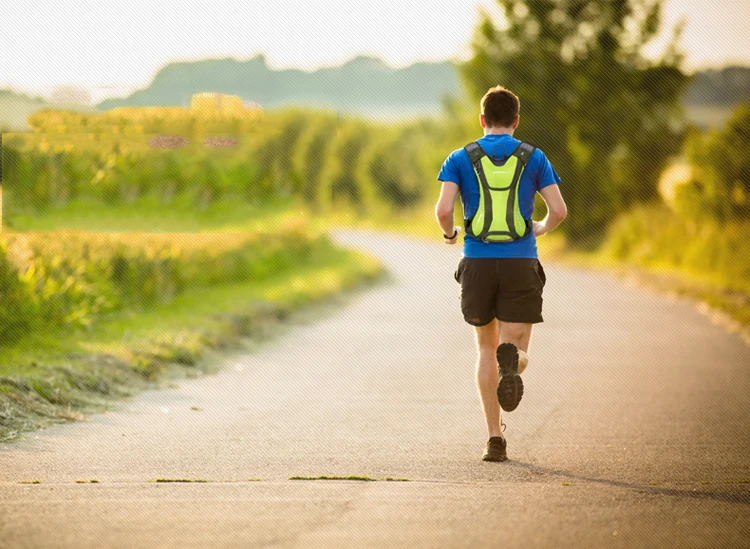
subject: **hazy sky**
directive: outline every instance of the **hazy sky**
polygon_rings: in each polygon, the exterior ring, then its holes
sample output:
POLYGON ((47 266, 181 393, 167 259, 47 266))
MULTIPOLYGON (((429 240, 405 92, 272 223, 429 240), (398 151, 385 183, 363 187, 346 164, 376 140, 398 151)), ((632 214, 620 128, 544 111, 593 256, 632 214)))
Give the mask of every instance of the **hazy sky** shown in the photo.
MULTIPOLYGON (((360 54, 380 56, 394 66, 403 66, 419 60, 465 59, 481 5, 501 17, 493 0, 434 1, 420 0, 317 0, 306 2, 299 0, 252 1, 247 2, 131 0, 110 2, 101 0, 0 0, 0 35, 3 41, 0 56, 0 86, 45 95, 58 84, 76 84, 90 89, 95 101, 147 85, 159 68, 170 61, 220 57, 249 58, 263 51, 274 68, 296 67, 311 70, 340 63, 360 54)), ((672 25, 683 15, 688 20, 681 44, 688 53, 688 68, 740 63, 750 64, 750 43, 746 26, 750 16, 750 0, 666 0, 665 23, 672 25)))

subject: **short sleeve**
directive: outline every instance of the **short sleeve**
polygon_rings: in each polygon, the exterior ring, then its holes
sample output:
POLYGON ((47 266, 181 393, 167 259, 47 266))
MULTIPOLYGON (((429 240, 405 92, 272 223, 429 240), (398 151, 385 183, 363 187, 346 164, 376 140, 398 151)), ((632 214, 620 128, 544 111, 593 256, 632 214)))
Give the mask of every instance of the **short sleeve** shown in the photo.
POLYGON ((537 170, 536 185, 537 191, 551 185, 558 184, 562 181, 561 180, 546 156, 541 150, 537 149, 535 156, 538 156, 539 160, 538 159, 539 165, 537 170))
POLYGON ((437 179, 444 182, 447 181, 452 182, 460 186, 460 173, 455 158, 455 153, 447 157, 443 164, 439 173, 437 179))

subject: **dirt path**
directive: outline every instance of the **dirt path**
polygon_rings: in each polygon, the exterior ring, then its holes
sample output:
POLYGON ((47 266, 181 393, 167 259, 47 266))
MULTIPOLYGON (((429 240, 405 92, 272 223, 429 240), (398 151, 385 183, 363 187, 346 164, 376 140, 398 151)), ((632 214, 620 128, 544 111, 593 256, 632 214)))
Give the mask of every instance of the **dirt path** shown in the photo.
POLYGON ((524 399, 516 411, 506 415, 509 461, 503 465, 480 462, 485 435, 474 387, 472 331, 459 318, 457 286, 452 277, 460 250, 399 237, 343 232, 338 240, 380 256, 395 280, 357 296, 345 307, 317 323, 298 327, 257 354, 233 357, 217 376, 180 382, 179 388, 144 393, 118 411, 93 417, 87 422, 51 428, 0 448, 0 547, 506 547, 750 547, 750 350, 738 337, 726 334, 689 305, 637 290, 604 275, 546 265, 545 318, 534 336, 524 399), (408 478, 411 482, 290 481, 290 475, 358 475, 408 478), (157 478, 207 479, 210 483, 152 483, 157 478), (99 483, 75 484, 80 479, 97 479, 99 483), (41 480, 41 485, 18 484, 24 480, 41 480))

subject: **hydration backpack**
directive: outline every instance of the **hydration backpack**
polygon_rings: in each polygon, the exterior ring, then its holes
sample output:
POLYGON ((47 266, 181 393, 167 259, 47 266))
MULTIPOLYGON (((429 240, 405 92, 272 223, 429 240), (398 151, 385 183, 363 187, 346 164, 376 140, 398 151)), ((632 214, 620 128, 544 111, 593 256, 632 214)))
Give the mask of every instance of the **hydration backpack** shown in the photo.
POLYGON ((527 163, 536 147, 523 142, 506 158, 501 160, 488 156, 477 141, 464 146, 479 182, 480 198, 478 210, 471 220, 466 220, 466 234, 485 242, 507 242, 517 240, 527 235, 532 229, 532 221, 524 219, 520 210, 518 193, 520 180, 527 163))

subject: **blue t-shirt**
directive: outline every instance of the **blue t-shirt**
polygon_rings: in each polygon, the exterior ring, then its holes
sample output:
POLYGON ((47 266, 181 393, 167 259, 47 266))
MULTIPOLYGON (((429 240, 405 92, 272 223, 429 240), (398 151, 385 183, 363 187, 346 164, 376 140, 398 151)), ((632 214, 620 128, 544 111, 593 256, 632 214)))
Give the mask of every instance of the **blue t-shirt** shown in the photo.
MULTIPOLYGON (((462 148, 451 153, 443 164, 437 180, 456 183, 459 187, 465 220, 472 219, 479 206, 479 183, 466 151, 462 148)), ((529 160, 521 177, 519 185, 519 208, 524 219, 531 219, 534 208, 534 200, 536 192, 550 185, 559 183, 560 179, 549 161, 540 149, 536 149, 529 160)), ((524 237, 515 241, 487 243, 467 235, 464 236, 464 257, 473 258, 537 258, 536 238, 533 231, 524 237)), ((507 158, 521 142, 508 134, 488 134, 477 141, 488 155, 501 159, 507 158)))

